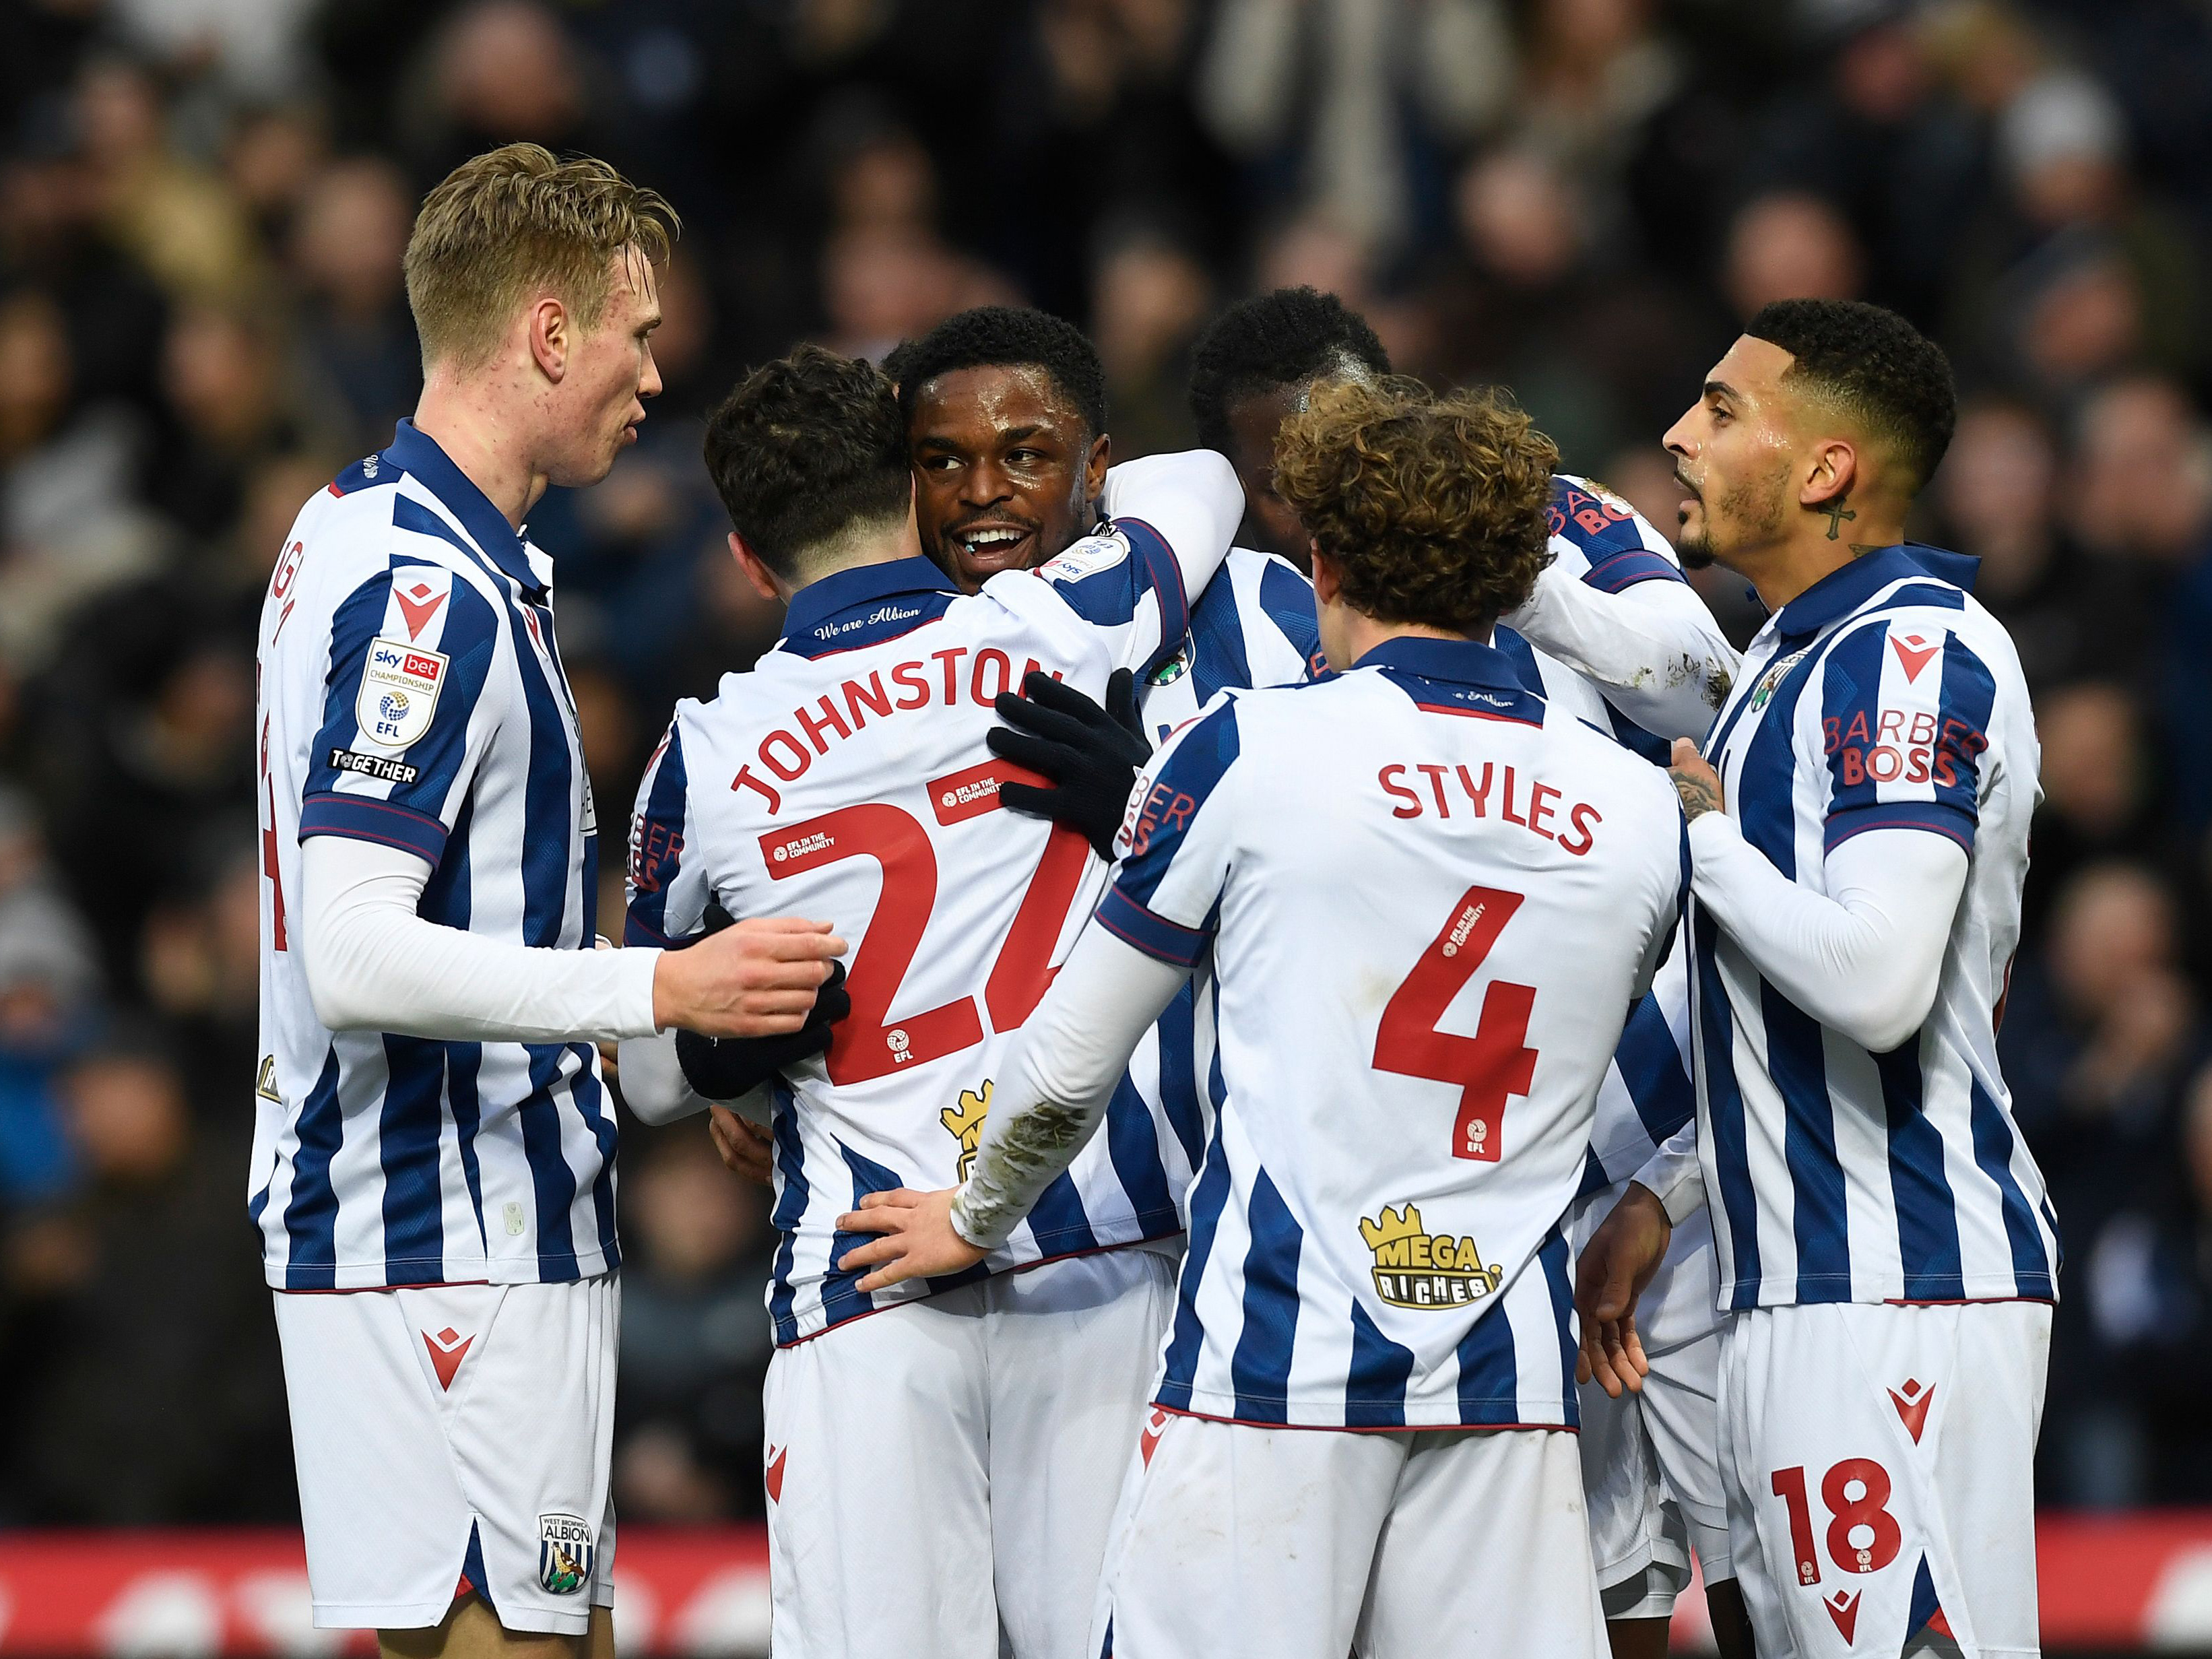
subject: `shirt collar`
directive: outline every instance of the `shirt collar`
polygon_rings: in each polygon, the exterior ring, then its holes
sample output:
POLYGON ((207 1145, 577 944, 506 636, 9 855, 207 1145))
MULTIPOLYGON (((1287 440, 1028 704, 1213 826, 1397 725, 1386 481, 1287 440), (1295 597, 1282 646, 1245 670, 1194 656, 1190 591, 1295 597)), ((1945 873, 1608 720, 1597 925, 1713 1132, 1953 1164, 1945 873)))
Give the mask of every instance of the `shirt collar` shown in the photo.
POLYGON ((1432 679, 1458 682, 1519 693, 1527 690, 1510 658, 1492 645, 1471 640, 1448 640, 1415 635, 1400 635, 1383 641, 1359 658, 1357 667, 1391 667, 1432 679))
POLYGON ((1771 621, 1779 635, 1800 637, 1813 635, 1858 607, 1879 590, 1898 581, 1925 575, 1971 592, 1978 569, 1978 558, 1908 542, 1864 554, 1827 574, 1784 605, 1771 621))
POLYGON ((531 563, 523 538, 432 438, 420 431, 411 418, 401 418, 385 456, 401 471, 412 474, 452 513, 477 546, 503 573, 532 592, 543 592, 546 586, 531 563))
POLYGON ((911 556, 837 570, 793 592, 788 603, 785 629, 786 637, 807 634, 841 612, 901 593, 927 592, 957 593, 959 590, 938 566, 925 556, 911 556))

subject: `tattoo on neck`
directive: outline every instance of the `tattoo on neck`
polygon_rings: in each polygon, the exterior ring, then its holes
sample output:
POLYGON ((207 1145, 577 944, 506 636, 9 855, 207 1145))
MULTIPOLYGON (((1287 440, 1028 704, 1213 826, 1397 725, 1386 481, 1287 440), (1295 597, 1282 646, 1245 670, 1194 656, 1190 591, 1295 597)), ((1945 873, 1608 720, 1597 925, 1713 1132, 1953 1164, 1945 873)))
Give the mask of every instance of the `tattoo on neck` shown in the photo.
POLYGON ((1882 544, 1867 544, 1852 542, 1848 544, 1854 559, 1875 551, 1881 550, 1882 544))
POLYGON ((1856 520, 1856 511, 1844 507, 1845 497, 1838 496, 1817 510, 1826 512, 1830 519, 1826 538, 1833 541, 1840 538, 1840 520, 1856 520))

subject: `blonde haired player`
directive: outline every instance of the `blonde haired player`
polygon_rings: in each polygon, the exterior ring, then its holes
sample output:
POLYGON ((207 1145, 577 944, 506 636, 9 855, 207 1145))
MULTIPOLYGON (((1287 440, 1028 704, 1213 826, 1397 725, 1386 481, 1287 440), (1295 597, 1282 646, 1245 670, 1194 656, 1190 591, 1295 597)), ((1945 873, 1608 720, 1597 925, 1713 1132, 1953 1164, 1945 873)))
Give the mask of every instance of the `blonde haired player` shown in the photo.
POLYGON ((317 1626, 376 1627, 387 1654, 611 1653, 612 1517, 607 1477, 618 1304, 613 1173, 616 1133, 593 1044, 676 1025, 741 1037, 798 1030, 842 945, 822 924, 760 921, 687 952, 594 952, 597 830, 573 707, 556 643, 550 560, 526 539, 522 520, 550 483, 583 487, 604 478, 660 386, 648 339, 659 315, 653 270, 676 226, 667 204, 600 162, 513 144, 464 163, 424 200, 405 255, 408 291, 424 352, 425 387, 415 417, 304 506, 278 558, 259 626, 259 790, 264 872, 258 1120, 249 1188, 283 1345, 317 1626))
POLYGON ((1189 1243, 1146 1429, 1131 1467, 1091 1650, 1132 1659, 1186 1654, 1322 1659, 1359 1654, 1600 1656, 1606 1644, 1582 1500, 1565 1216, 1582 1174, 1597 1096, 1625 1021, 1664 953, 1683 877, 1680 817, 1658 771, 1533 692, 1488 638, 1498 617, 1525 601, 1546 559, 1553 447, 1518 412, 1468 392, 1441 398, 1396 382, 1319 386, 1279 439, 1279 484, 1311 536, 1322 641, 1334 678, 1218 700, 1150 763, 1133 796, 1113 884, 1006 1068, 970 1177, 956 1190, 872 1194, 840 1225, 886 1235, 843 1258, 874 1268, 862 1289, 961 1270, 994 1245, 1095 1130, 1133 1045, 1194 968, 1215 981, 1222 1101, 1190 1205, 1189 1243))

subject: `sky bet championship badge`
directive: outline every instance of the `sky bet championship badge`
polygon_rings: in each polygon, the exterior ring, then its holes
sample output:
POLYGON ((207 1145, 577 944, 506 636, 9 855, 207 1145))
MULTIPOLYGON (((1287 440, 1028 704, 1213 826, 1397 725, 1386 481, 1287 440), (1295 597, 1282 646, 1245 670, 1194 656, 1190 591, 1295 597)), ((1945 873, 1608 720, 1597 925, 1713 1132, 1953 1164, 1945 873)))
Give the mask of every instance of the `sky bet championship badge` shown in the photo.
POLYGON ((448 657, 443 653, 380 636, 371 641, 356 704, 356 717, 362 739, 381 747, 404 748, 419 739, 428 729, 448 666, 448 657))
POLYGON ((543 1589, 554 1595, 570 1595, 582 1590, 591 1580, 594 1560, 594 1547, 591 1528, 580 1517, 558 1513, 539 1515, 540 1545, 538 1577, 543 1589))

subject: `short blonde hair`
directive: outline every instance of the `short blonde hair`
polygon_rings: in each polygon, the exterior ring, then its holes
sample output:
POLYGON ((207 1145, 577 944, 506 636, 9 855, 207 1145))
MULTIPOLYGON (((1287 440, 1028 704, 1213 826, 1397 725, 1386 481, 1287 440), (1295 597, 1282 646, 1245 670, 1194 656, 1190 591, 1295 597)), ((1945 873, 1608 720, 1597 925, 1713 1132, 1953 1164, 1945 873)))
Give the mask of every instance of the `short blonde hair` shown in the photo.
POLYGON ((535 143, 512 143, 479 155, 456 168, 425 198, 415 222, 404 260, 407 291, 426 366, 439 361, 479 363, 495 351, 515 307, 537 289, 550 289, 573 307, 581 327, 596 325, 611 294, 611 260, 632 245, 653 264, 665 259, 681 222, 659 194, 633 184, 605 161, 581 155, 563 160, 535 143))

